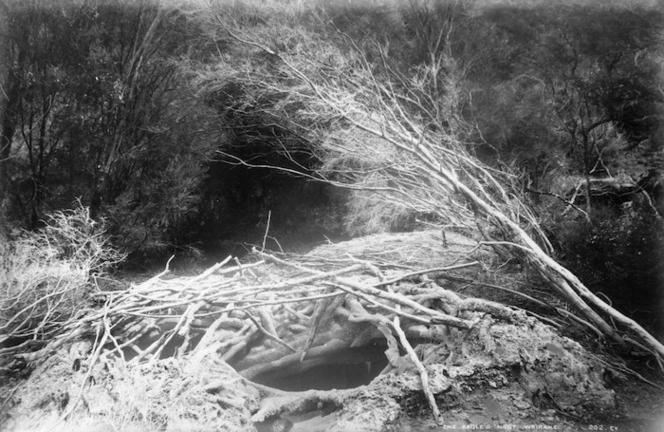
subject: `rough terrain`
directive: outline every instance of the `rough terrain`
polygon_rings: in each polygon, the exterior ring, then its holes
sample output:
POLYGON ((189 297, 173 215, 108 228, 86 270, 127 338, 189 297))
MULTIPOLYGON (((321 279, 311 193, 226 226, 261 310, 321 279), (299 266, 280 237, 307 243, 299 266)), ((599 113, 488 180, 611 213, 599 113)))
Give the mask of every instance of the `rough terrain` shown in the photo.
MULTIPOLYGON (((251 336, 228 345, 227 341, 249 333, 228 327, 216 333, 216 346, 192 318, 190 322, 191 344, 181 341, 154 354, 122 359, 114 345, 129 333, 115 332, 117 339, 98 350, 99 334, 67 339, 47 357, 33 363, 37 366, 24 381, 17 374, 4 376, 2 415, 3 431, 64 430, 92 431, 137 430, 200 431, 235 430, 280 432, 289 431, 514 430, 583 430, 658 431, 664 424, 661 391, 637 378, 636 372, 603 350, 592 351, 560 333, 574 324, 559 316, 539 317, 514 305, 524 298, 502 290, 485 291, 494 283, 511 283, 510 290, 528 292, 528 281, 518 273, 492 270, 492 253, 477 250, 469 238, 448 234, 446 248, 440 248, 440 233, 424 233, 381 235, 316 249, 289 268, 279 261, 244 268, 251 276, 218 268, 204 278, 160 278, 151 281, 162 290, 192 279, 211 286, 211 280, 242 280, 242 287, 275 284, 300 279, 303 269, 317 267, 323 273, 346 266, 351 262, 370 262, 379 269, 373 276, 366 268, 352 276, 358 285, 376 278, 440 267, 476 260, 484 265, 464 267, 454 272, 423 272, 394 284, 391 293, 417 300, 420 305, 472 323, 470 329, 408 319, 418 310, 399 309, 404 315, 385 315, 377 297, 364 299, 359 291, 335 297, 334 307, 304 307, 305 302, 286 303, 292 313, 282 315, 284 304, 271 300, 270 312, 275 321, 260 321, 281 339, 251 336), (391 327, 393 317, 407 335, 411 353, 391 327), (427 394, 433 395, 441 416, 435 421, 427 394), (468 292, 493 294, 500 302, 468 296, 468 292), (294 347, 298 352, 289 355, 283 344, 294 347), (286 316, 299 316, 299 322, 287 322, 286 316), (292 330, 308 322, 300 332, 292 330)), ((142 351, 173 331, 173 336, 182 326, 155 333, 143 332, 142 351)), ((652 381, 659 375, 644 365, 639 370, 652 381)), ((226 324, 243 316, 228 314, 226 324)), ((144 322, 138 319, 130 322, 135 326, 144 322)), ((121 319, 115 324, 129 327, 121 319)))

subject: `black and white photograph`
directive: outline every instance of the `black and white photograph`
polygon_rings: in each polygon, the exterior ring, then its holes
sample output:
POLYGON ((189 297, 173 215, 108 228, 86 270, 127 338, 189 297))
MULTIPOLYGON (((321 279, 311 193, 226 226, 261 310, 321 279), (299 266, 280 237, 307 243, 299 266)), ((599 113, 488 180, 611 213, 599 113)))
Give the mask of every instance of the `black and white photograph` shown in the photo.
POLYGON ((463 431, 664 432, 664 0, 0 0, 0 432, 459 432, 463 431))

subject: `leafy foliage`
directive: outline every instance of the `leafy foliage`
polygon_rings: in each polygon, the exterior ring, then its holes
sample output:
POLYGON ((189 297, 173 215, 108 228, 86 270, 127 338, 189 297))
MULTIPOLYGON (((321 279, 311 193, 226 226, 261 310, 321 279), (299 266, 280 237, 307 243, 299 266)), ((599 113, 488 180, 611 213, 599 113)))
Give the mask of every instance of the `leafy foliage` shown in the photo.
POLYGON ((162 9, 156 2, 146 1, 134 5, 123 2, 61 2, 47 6, 38 1, 12 3, 11 18, 15 62, 11 72, 11 101, 6 124, 12 139, 10 175, 14 180, 12 214, 26 226, 35 228, 46 210, 66 207, 73 199, 80 198, 90 205, 93 216, 104 215, 110 219, 109 227, 128 251, 147 250, 177 241, 181 227, 196 210, 199 202, 197 188, 206 173, 201 164, 213 150, 212 126, 203 106, 198 106, 194 92, 187 84, 187 77, 178 72, 177 58, 185 62, 188 54, 204 56, 205 47, 195 53, 195 29, 174 10, 162 9), (191 39, 192 45, 181 45, 183 35, 191 39))
POLYGON ((364 191, 354 191, 348 202, 348 209, 344 217, 345 229, 352 235, 363 235, 387 232, 400 232, 412 230, 416 226, 415 219, 418 214, 406 206, 397 202, 387 202, 380 196, 364 191))

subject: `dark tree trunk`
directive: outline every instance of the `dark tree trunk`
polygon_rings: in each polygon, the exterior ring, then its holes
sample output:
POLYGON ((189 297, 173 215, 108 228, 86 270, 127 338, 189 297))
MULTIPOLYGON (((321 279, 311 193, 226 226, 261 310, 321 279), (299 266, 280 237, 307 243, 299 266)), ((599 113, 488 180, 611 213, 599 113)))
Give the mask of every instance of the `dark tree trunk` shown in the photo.
POLYGON ((6 226, 6 216, 8 205, 8 177, 7 166, 11 148, 11 132, 12 128, 7 124, 6 115, 6 111, 9 101, 10 42, 9 25, 9 11, 5 2, 0 0, 0 238, 5 234, 6 226))

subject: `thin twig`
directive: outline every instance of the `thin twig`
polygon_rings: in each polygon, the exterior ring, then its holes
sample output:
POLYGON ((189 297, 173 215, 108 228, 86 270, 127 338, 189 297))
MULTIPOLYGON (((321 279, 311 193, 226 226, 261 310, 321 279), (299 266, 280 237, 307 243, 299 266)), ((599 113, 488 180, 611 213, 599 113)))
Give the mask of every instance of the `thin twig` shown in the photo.
POLYGON ((271 214, 271 210, 268 211, 268 212, 266 228, 263 239, 261 252, 262 251, 265 251, 266 242, 270 226, 271 214))
POLYGON ((399 319, 397 315, 391 323, 393 329, 398 336, 402 346, 406 351, 410 359, 416 367, 420 376, 422 388, 433 415, 435 421, 440 422, 441 418, 440 411, 437 405, 433 394, 429 385, 428 374, 426 369, 419 359, 417 355, 400 326, 399 319))

